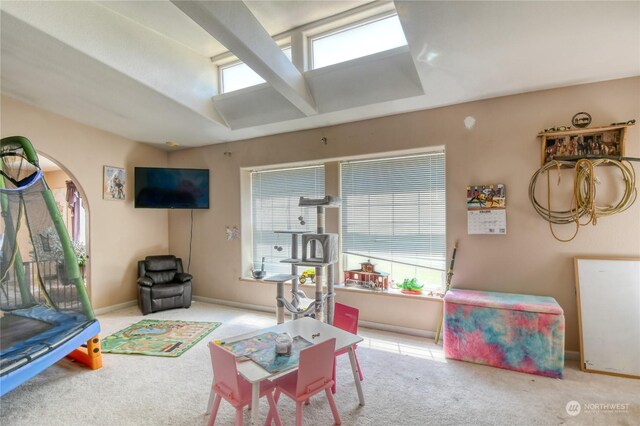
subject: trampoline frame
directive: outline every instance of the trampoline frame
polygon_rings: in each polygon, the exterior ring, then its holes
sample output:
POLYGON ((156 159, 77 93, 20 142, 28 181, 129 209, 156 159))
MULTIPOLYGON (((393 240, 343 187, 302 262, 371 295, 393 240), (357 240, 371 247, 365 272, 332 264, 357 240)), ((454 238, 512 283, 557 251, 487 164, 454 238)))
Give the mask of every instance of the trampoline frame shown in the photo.
POLYGON ((69 336, 61 345, 38 357, 18 368, 0 377, 0 397, 14 389, 18 386, 34 377, 63 358, 67 356, 82 362, 85 357, 96 359, 97 357, 100 365, 95 367, 88 366, 93 369, 101 368, 101 355, 98 335, 100 331, 100 325, 97 320, 93 320, 89 325, 74 335, 69 336), (88 348, 80 348, 85 342, 88 348), (98 352, 93 351, 98 348, 98 352))

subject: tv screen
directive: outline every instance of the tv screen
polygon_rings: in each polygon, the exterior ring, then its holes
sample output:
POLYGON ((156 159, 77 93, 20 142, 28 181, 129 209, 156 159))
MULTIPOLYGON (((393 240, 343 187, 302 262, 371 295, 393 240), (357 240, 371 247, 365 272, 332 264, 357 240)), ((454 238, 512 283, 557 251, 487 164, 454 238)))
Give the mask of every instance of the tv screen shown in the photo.
POLYGON ((209 169, 148 168, 143 167, 135 167, 135 208, 142 208, 198 209, 209 209, 209 169))

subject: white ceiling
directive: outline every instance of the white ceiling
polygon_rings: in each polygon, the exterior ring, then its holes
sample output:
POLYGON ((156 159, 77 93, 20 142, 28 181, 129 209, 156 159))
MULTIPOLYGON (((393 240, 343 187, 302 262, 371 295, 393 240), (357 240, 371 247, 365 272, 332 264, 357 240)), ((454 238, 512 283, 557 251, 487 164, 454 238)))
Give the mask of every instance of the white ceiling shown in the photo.
MULTIPOLYGON (((135 22, 183 44, 201 55, 211 57, 224 53, 228 50, 188 17, 184 14, 176 13, 176 7, 168 1, 153 1, 153 7, 149 6, 149 1, 108 1, 97 1, 101 5, 135 22)), ((249 9, 271 36, 275 36, 312 22, 347 11, 366 4, 371 1, 306 1, 244 1, 249 9)))
POLYGON ((475 2, 395 1, 395 5, 409 46, 316 70, 301 72, 286 60, 270 37, 339 14, 378 7, 361 1, 317 1, 177 2, 162 1, 4 2, 0 3, 1 93, 87 124, 136 140, 164 146, 165 141, 174 141, 183 146, 197 146, 347 122, 516 93, 640 75, 640 2, 475 2), (216 68, 209 58, 229 50, 259 73, 268 83, 226 94, 218 95, 216 68))

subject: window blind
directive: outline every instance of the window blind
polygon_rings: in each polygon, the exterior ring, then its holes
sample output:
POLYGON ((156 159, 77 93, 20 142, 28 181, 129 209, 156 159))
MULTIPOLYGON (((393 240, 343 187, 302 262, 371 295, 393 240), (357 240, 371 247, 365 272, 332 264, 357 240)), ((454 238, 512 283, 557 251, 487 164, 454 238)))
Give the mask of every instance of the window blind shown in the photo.
POLYGON ((279 261, 291 257, 291 236, 287 234, 277 234, 273 231, 316 231, 317 227, 316 218, 316 208, 298 207, 299 198, 303 196, 313 198, 320 198, 324 196, 324 165, 307 167, 251 172, 252 207, 253 265, 255 269, 260 269, 261 258, 265 257, 265 268, 269 275, 277 273, 290 273, 290 266, 279 261), (281 252, 274 248, 275 246, 282 247, 281 252), (304 224, 299 220, 299 216, 303 217, 304 224))
POLYGON ((421 155, 341 163, 342 201, 342 247, 344 253, 381 260, 443 270, 446 262, 445 216, 445 156, 443 151, 421 155))

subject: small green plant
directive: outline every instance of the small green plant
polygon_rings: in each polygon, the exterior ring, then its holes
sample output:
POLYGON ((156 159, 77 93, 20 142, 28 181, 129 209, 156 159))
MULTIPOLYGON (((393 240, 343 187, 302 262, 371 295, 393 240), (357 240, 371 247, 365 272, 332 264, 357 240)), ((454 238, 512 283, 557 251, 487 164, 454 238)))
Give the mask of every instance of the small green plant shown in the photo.
POLYGON ((80 266, 84 266, 88 260, 88 256, 86 252, 86 248, 84 244, 78 241, 72 241, 72 247, 77 259, 79 267, 80 266))
POLYGON ((411 279, 404 279, 403 283, 397 284, 397 288, 404 290, 419 292, 421 292, 424 286, 425 285, 418 285, 416 277, 411 279))

